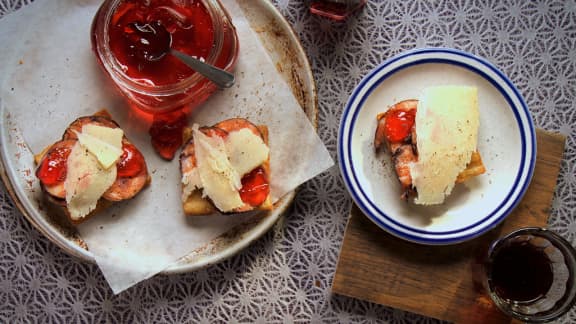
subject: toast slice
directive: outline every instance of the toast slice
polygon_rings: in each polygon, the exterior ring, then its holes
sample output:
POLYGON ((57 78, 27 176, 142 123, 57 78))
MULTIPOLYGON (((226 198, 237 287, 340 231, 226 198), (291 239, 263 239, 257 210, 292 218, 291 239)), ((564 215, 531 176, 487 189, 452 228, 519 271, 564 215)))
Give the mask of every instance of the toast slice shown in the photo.
POLYGON ((425 205, 440 204, 451 191, 454 185, 485 173, 486 169, 476 146, 479 120, 476 89, 472 87, 447 86, 430 88, 423 100, 409 99, 395 103, 385 112, 376 115, 377 126, 374 138, 374 147, 376 152, 384 146, 391 154, 395 171, 402 188, 401 199, 406 200, 413 197, 415 203, 425 205))
MULTIPOLYGON (((257 210, 270 210, 274 207, 271 201, 269 189, 270 169, 270 158, 269 151, 263 152, 261 151, 264 146, 268 149, 268 128, 262 125, 257 126, 242 118, 233 118, 221 122, 209 127, 198 128, 183 148, 180 158, 180 165, 182 176, 182 205, 184 213, 189 216, 196 216, 220 213, 239 213, 257 210), (218 182, 222 180, 208 176, 215 165, 226 164, 234 165, 235 156, 231 151, 253 156, 257 155, 261 156, 258 164, 249 170, 239 171, 235 169, 241 179, 241 187, 230 191, 225 195, 221 194, 212 196, 208 187, 213 186, 208 181, 218 182), (204 135, 210 139, 220 138, 225 145, 240 145, 233 148, 227 147, 226 161, 222 160, 217 153, 213 153, 210 161, 203 155, 197 145, 207 146, 204 135), (251 135, 246 135, 246 141, 232 141, 231 137, 237 137, 238 132, 248 129, 251 135), (231 196, 236 197, 237 205, 224 203, 224 201, 233 200, 231 196), (257 146, 257 149, 240 146, 247 145, 257 146), (200 165, 210 165, 209 169, 200 165), (223 204, 229 207, 223 208, 223 204), (240 196, 241 202, 237 200, 240 196), (205 173, 202 177, 201 173, 205 173)), ((229 178, 223 178, 224 182, 232 181, 233 175, 229 178)))
POLYGON ((78 224, 117 202, 131 199, 150 183, 151 179, 143 156, 137 148, 128 140, 117 124, 105 110, 92 115, 78 118, 68 126, 60 140, 50 145, 33 157, 37 166, 36 174, 45 198, 48 202, 60 208, 72 224, 78 224), (111 134, 114 135, 116 146, 109 144, 111 134))

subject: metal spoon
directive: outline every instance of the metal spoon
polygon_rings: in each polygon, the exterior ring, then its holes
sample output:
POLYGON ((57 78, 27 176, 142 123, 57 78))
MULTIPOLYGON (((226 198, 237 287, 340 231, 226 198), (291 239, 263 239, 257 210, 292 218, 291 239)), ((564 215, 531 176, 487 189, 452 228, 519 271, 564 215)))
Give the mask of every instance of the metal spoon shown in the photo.
POLYGON ((234 84, 235 80, 234 74, 209 64, 179 51, 172 48, 172 36, 158 20, 157 22, 147 23, 134 22, 128 25, 130 32, 126 35, 132 40, 138 56, 148 61, 157 61, 161 59, 169 53, 180 60, 185 64, 211 81, 221 88, 229 88, 234 84))
POLYGON ((221 88, 228 88, 235 84, 235 78, 234 74, 233 74, 197 59, 193 57, 171 48, 170 51, 171 54, 176 57, 195 71, 199 73, 217 85, 221 88))

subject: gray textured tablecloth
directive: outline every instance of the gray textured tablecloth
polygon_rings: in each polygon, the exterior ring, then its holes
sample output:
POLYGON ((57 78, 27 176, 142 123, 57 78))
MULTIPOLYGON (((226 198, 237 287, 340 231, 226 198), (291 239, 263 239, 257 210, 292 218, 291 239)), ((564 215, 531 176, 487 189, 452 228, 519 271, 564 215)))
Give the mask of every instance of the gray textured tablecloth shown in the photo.
MULTIPOLYGON (((331 286, 351 202, 336 167, 302 186, 291 212, 268 233, 241 253, 224 262, 193 273, 178 275, 159 275, 116 296, 112 294, 97 266, 79 261, 65 254, 30 225, 16 209, 3 186, 0 192, 0 322, 106 322, 117 323, 145 322, 190 323, 227 322, 343 322, 435 323, 435 320, 386 307, 331 294, 331 286)), ((576 234, 576 1, 567 1, 385 0, 373 1, 344 24, 337 24, 309 14, 307 0, 275 0, 274 4, 291 24, 298 35, 309 57, 318 88, 319 112, 319 134, 335 158, 338 123, 348 96, 363 75, 390 56, 415 47, 440 46, 461 49, 486 58, 508 75, 525 98, 537 127, 559 132, 568 136, 549 226, 575 244, 576 234)), ((0 0, 0 17, 16 10, 31 1, 0 0)), ((576 323, 575 308, 558 323, 576 323)))

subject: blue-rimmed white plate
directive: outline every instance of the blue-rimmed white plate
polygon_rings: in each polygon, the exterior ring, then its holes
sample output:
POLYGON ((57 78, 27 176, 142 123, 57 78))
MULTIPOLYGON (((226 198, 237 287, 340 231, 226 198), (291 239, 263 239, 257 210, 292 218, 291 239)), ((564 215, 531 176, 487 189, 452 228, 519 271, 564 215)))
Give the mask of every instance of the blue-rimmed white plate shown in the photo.
POLYGON ((531 181, 536 157, 536 144, 534 128, 528 108, 520 93, 509 79, 492 64, 483 59, 462 51, 443 48, 427 48, 409 51, 388 59, 365 76, 353 92, 343 112, 338 135, 338 157, 341 171, 347 188, 356 203, 366 216, 383 229, 398 237, 418 243, 438 245, 458 243, 472 239, 495 227, 511 212, 521 199, 531 181), (422 206, 400 199, 400 186, 394 171, 389 152, 374 153, 373 143, 376 126, 376 116, 395 103, 407 99, 418 99, 423 89, 434 85, 464 85, 477 87, 480 116, 480 127, 478 137, 478 148, 487 172, 458 185, 442 205, 422 206))

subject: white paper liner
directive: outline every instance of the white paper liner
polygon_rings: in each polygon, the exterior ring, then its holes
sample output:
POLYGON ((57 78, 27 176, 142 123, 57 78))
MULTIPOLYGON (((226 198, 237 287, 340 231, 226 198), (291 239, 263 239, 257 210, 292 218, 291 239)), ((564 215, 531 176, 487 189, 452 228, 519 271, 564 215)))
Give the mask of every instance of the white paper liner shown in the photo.
MULTIPOLYGON (((142 152, 146 158, 152 177, 152 184, 131 201, 119 203, 97 215, 78 227, 79 231, 114 292, 118 293, 163 270, 194 249, 202 246, 246 219, 250 215, 214 216, 187 218, 182 213, 180 197, 180 178, 178 161, 165 162, 151 148, 147 125, 135 124, 123 100, 113 88, 97 63, 90 44, 90 24, 101 1, 39 1, 0 20, 0 42, 5 46, 0 53, 0 98, 0 102, 22 131, 25 140, 34 154, 58 140, 66 127, 79 116, 90 115, 103 108, 108 110, 125 131, 128 137, 142 152)), ((236 70, 237 83, 233 88, 218 92, 192 115, 191 122, 208 125, 230 117, 245 117, 257 124, 266 124, 269 129, 272 177, 271 182, 272 196, 275 201, 301 184, 333 165, 332 159, 287 85, 277 72, 274 65, 235 0, 222 0, 231 15, 240 40, 240 53, 236 70)))

